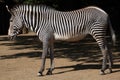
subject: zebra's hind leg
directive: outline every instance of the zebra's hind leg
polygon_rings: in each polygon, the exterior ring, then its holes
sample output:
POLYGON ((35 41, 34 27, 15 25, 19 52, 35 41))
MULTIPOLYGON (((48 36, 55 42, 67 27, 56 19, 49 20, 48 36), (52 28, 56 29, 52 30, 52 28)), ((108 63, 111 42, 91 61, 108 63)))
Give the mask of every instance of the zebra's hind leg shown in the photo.
MULTIPOLYGON (((105 73, 106 68, 107 70, 107 59, 109 62, 109 69, 111 74, 112 70, 112 56, 108 46, 107 41, 105 38, 105 37, 101 32, 101 35, 97 36, 98 35, 93 36, 97 42, 100 48, 103 55, 102 67, 100 73, 102 75, 106 74, 105 73)), ((96 32, 96 34, 97 34, 97 33, 96 32)))
POLYGON ((113 63, 112 59, 113 61, 112 56, 112 51, 111 53, 110 48, 108 54, 109 67, 108 66, 109 70, 109 73, 112 73, 112 70, 113 63))
POLYGON ((108 64, 109 72, 110 73, 112 73, 112 67, 113 63, 112 58, 112 54, 110 50, 106 40, 104 38, 104 42, 102 47, 101 45, 101 49, 103 56, 103 60, 101 72, 102 75, 106 73, 103 72, 107 69, 106 64, 107 66, 107 60, 108 62, 109 66, 108 64))
POLYGON ((106 68, 107 64, 107 47, 105 46, 104 45, 101 49, 103 56, 102 68, 100 74, 103 75, 106 73, 103 71, 105 71, 107 67, 106 68))
MULTIPOLYGON (((107 69, 106 64, 107 66, 107 60, 109 64, 108 66, 109 70, 109 73, 112 73, 112 67, 113 63, 112 58, 112 54, 107 43, 104 43, 104 46, 101 47, 101 49, 103 56, 103 61, 102 65, 101 74, 106 74, 103 72, 107 69)), ((106 41, 105 40, 105 42, 106 42, 106 41)))

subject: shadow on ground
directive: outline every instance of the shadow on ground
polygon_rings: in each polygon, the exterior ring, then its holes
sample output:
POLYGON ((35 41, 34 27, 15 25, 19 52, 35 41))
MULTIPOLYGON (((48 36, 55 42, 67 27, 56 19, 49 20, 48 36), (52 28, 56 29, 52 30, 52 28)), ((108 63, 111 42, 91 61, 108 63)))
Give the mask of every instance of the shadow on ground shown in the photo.
MULTIPOLYGON (((85 39, 77 42, 69 42, 59 41, 55 42, 55 57, 58 58, 70 58, 70 59, 75 61, 86 60, 88 57, 89 61, 100 61, 98 60, 99 58, 97 57, 101 57, 100 49, 99 48, 95 41, 89 37, 85 39), (86 57, 84 58, 81 57, 86 57)), ((9 49, 14 50, 18 50, 29 49, 34 48, 34 50, 42 50, 42 44, 37 37, 33 35, 34 36, 18 36, 20 37, 16 38, 16 41, 11 43, 12 42, 8 43, 4 43, 0 44, 1 45, 11 46, 11 48, 9 49), (18 47, 15 47, 16 45, 18 47), (12 47, 13 45, 14 47, 12 47)), ((39 52, 34 51, 36 52, 32 51, 34 52, 24 53, 19 53, 11 55, 3 55, 2 54, 1 59, 9 59, 23 57, 27 57, 31 58, 36 57, 40 57, 42 53, 42 52, 37 51, 39 52)), ((4 37, 3 36, 0 40, 3 41, 8 41, 8 38, 4 37)))
MULTIPOLYGON (((94 39, 90 36, 86 36, 88 37, 83 40, 76 42, 72 42, 56 41, 55 44, 55 58, 68 58, 73 61, 79 61, 90 62, 94 62, 92 63, 96 62, 100 63, 101 61, 101 59, 102 55, 100 50, 94 39)), ((10 43, 12 42, 2 43, 0 45, 11 46, 10 50, 20 50, 25 49, 34 48, 34 50, 42 50, 42 44, 39 40, 35 35, 31 35, 27 36, 20 36, 15 40, 17 41, 10 43), (15 47, 16 46, 21 46, 19 47, 15 47), (12 47, 13 45, 14 47, 12 47)), ((2 55, 0 56, 0 60, 9 59, 19 58, 22 57, 35 58, 39 58, 41 56, 42 52, 36 51, 31 51, 33 52, 25 53, 19 53, 8 55, 2 55)), ((76 64, 78 65, 64 66, 60 67, 56 67, 56 69, 63 68, 73 68, 73 70, 90 69, 100 69, 101 67, 101 65, 96 65, 92 64, 88 65, 76 64)), ((119 43, 120 45, 120 41, 117 41, 116 44, 117 45, 113 47, 113 46, 111 47, 113 54, 114 52, 113 56, 114 60, 115 63, 120 62, 120 51, 119 47, 120 49, 119 43)), ((6 37, 0 37, 0 41, 8 41, 8 38, 6 37)), ((120 68, 120 64, 116 65, 112 66, 115 68, 120 68)), ((117 40, 120 40, 120 37, 117 37, 117 40)))
MULTIPOLYGON (((96 64, 90 64, 84 65, 80 64, 76 64, 76 65, 67 66, 55 67, 55 69, 64 69, 68 68, 69 69, 70 67, 71 70, 68 70, 55 73, 53 74, 59 74, 68 72, 81 70, 92 69, 99 69, 100 70, 102 65, 96 64), (73 69, 71 69, 71 68, 72 68, 73 69)), ((115 64, 113 67, 113 69, 119 69, 117 70, 113 70, 113 73, 120 72, 120 68, 119 70, 120 66, 120 64, 115 64)), ((108 67, 108 66, 107 65, 107 67, 108 67)))

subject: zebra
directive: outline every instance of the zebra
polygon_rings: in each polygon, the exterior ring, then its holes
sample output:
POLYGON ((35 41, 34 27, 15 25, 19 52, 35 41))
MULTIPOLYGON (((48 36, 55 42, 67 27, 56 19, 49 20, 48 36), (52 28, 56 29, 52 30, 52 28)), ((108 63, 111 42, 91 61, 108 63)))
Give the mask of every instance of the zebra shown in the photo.
POLYGON ((112 58, 112 54, 111 52, 107 41, 106 38, 107 29, 109 28, 109 30, 110 30, 113 42, 115 42, 115 33, 111 25, 110 19, 108 15, 105 11, 98 7, 94 6, 90 6, 76 10, 70 11, 60 11, 48 6, 44 5, 31 5, 21 4, 23 5, 19 5, 12 7, 14 8, 9 8, 7 7, 8 10, 11 14, 10 22, 10 26, 8 32, 9 37, 12 39, 14 39, 19 33, 22 28, 23 24, 24 26, 25 24, 26 28, 30 29, 36 33, 40 40, 43 44, 43 49, 41 65, 40 69, 38 73, 39 76, 42 76, 45 68, 45 63, 47 54, 49 53, 50 55, 50 67, 48 70, 47 75, 52 75, 52 73, 54 69, 54 44, 55 40, 71 41, 77 41, 82 39, 87 35, 89 34, 90 35, 95 39, 99 46, 103 55, 102 67, 100 71, 100 74, 105 74, 106 67, 107 65, 107 60, 109 63, 109 72, 112 73, 112 67, 113 63, 112 58))

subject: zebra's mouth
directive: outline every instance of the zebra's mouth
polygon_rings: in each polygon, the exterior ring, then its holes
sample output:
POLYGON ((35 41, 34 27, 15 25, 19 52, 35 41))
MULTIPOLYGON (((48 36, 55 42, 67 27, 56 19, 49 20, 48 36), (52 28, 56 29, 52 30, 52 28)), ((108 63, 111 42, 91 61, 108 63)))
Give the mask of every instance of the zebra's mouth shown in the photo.
POLYGON ((16 35, 12 36, 9 36, 9 40, 16 40, 14 39, 18 36, 16 35))

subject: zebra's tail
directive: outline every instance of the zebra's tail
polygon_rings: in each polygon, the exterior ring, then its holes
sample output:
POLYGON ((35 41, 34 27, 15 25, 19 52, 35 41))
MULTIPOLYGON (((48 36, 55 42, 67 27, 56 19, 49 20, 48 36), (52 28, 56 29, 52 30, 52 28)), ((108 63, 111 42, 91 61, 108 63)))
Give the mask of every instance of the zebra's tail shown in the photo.
POLYGON ((116 36, 114 31, 112 27, 112 25, 110 19, 108 19, 108 23, 110 30, 112 38, 113 44, 115 47, 116 40, 116 36))

